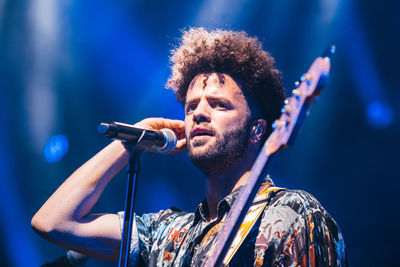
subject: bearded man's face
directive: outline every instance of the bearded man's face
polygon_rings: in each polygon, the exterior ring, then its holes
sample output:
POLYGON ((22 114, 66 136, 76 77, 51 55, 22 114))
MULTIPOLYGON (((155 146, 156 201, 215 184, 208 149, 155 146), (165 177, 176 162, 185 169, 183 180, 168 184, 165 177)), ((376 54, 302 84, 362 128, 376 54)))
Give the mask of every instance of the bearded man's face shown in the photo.
POLYGON ((200 74, 195 77, 190 85, 186 96, 185 109, 185 131, 189 156, 195 165, 206 174, 211 174, 219 172, 229 168, 238 162, 246 153, 249 143, 250 127, 251 123, 249 107, 240 87, 229 75, 216 73, 209 74, 200 74))

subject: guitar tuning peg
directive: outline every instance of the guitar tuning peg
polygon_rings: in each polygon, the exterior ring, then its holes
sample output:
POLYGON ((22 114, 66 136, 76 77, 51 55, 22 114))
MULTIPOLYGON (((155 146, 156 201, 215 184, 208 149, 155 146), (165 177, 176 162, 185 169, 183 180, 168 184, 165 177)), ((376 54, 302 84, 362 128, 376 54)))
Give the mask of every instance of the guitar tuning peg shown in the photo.
POLYGON ((335 54, 336 50, 336 46, 334 45, 333 44, 330 48, 330 51, 331 55, 335 54))
POLYGON ((279 120, 275 120, 272 124, 272 129, 274 130, 278 127, 286 126, 286 128, 289 124, 289 121, 288 120, 284 120, 284 121, 277 119, 279 120))
POLYGON ((293 89, 295 90, 292 90, 292 95, 298 100, 300 100, 301 92, 301 91, 297 89, 293 89))
POLYGON ((310 86, 312 79, 312 75, 310 74, 306 74, 305 76, 305 80, 308 86, 309 84, 310 86))
POLYGON ((335 54, 336 50, 336 46, 334 45, 332 45, 326 49, 322 56, 327 62, 330 62, 331 61, 331 57, 335 54))
POLYGON ((294 84, 296 89, 297 88, 298 88, 300 84, 299 80, 298 82, 297 80, 294 84))
POLYGON ((306 78, 304 74, 300 77, 300 81, 302 82, 305 81, 306 78))
POLYGON ((329 63, 331 62, 331 58, 329 57, 324 57, 324 60, 329 63))
POLYGON ((275 120, 272 124, 272 129, 275 130, 277 126, 277 124, 275 120))
POLYGON ((284 104, 287 105, 289 104, 289 100, 287 99, 285 99, 284 104))
POLYGON ((283 114, 289 114, 291 110, 291 107, 288 105, 284 105, 286 106, 282 107, 281 112, 283 114))
POLYGON ((292 94, 296 96, 299 95, 300 95, 300 91, 298 89, 294 89, 293 91, 292 89, 292 94))

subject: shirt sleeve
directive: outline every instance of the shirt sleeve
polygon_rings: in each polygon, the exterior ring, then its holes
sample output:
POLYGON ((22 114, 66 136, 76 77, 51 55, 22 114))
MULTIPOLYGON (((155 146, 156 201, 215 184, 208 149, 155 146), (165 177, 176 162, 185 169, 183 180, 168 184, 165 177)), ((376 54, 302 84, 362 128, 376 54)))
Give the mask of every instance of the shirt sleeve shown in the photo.
MULTIPOLYGON (((138 230, 136 220, 136 215, 134 221, 133 219, 132 231, 130 247, 129 254, 129 265, 132 266, 136 266, 138 265, 140 252, 139 245, 139 241, 138 230)), ((121 233, 121 237, 123 232, 124 218, 124 212, 122 211, 117 213, 119 217, 121 233)))
POLYGON ((348 266, 345 245, 339 226, 314 197, 306 193, 305 196, 302 192, 301 198, 308 201, 301 204, 307 203, 303 213, 299 213, 299 216, 290 231, 290 234, 287 238, 284 246, 277 260, 278 261, 276 265, 281 266, 348 266))
MULTIPOLYGON (((169 209, 167 210, 162 210, 157 213, 152 213, 144 214, 141 216, 135 215, 135 218, 132 229, 131 245, 130 252, 130 257, 129 261, 132 266, 142 265, 143 264, 148 266, 150 262, 150 256, 154 242, 157 234, 160 230, 160 221, 163 222, 173 210, 169 209)), ((124 212, 122 211, 118 213, 120 219, 121 229, 121 233, 123 228, 123 224, 124 212)))
POLYGON ((307 238, 308 243, 307 260, 311 266, 347 266, 347 256, 344 241, 338 224, 329 216, 324 216, 324 214, 320 212, 316 212, 306 216, 306 232, 308 233, 307 238))

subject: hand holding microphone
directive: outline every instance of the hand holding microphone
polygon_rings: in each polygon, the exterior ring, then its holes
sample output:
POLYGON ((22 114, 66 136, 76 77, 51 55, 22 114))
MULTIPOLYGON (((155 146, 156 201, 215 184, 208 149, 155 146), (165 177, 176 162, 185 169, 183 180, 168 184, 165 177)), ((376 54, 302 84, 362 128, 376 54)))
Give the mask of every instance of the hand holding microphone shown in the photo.
POLYGON ((113 139, 120 140, 126 143, 135 145, 135 149, 145 150, 153 149, 161 153, 175 153, 180 152, 186 149, 186 143, 184 125, 183 121, 179 120, 173 120, 161 118, 148 118, 134 125, 117 122, 105 123, 101 123, 98 127, 98 132, 101 134, 113 139))

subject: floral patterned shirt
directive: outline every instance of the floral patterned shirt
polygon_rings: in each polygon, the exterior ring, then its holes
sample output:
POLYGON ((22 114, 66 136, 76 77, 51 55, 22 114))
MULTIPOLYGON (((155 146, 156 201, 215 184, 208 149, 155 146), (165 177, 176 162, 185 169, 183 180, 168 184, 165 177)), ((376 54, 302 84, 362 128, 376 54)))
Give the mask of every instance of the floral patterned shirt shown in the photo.
MULTIPOLYGON (((347 258, 344 241, 338 225, 316 199, 309 193, 299 190, 281 189, 268 196, 266 205, 263 212, 229 263, 229 266, 347 266, 347 258)), ((219 202, 217 210, 218 216, 213 222, 208 222, 208 208, 206 199, 199 205, 194 213, 188 213, 176 208, 172 208, 155 213, 136 216, 131 242, 130 263, 134 265, 159 266, 199 266, 213 242, 204 242, 205 238, 212 241, 223 222, 233 202, 240 192, 240 187, 219 202)), ((266 186, 274 186, 271 178, 266 178, 266 186)), ((123 212, 119 212, 119 216, 122 226, 123 218, 123 212)))

